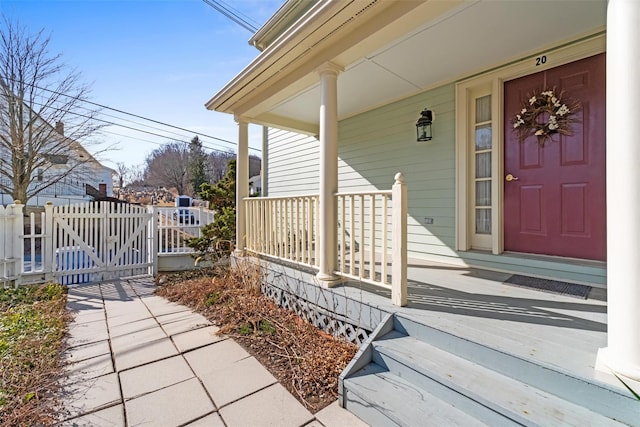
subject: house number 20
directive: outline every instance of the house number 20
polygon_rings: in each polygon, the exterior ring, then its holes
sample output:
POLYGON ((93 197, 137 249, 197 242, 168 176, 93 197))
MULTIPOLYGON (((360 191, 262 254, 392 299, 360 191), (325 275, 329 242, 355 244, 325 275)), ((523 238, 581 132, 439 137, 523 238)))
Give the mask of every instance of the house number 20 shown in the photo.
POLYGON ((539 66, 544 64, 547 62, 547 58, 546 55, 542 55, 544 56, 537 57, 536 60, 536 66, 539 66))

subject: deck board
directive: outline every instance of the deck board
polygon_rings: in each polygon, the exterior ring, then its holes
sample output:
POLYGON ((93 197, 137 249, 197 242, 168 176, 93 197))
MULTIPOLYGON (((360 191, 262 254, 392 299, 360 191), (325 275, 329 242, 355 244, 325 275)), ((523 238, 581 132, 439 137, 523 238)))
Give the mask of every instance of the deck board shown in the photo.
POLYGON ((383 310, 401 314, 453 334, 523 357, 549 364, 588 379, 595 378, 594 368, 598 349, 607 346, 606 301, 594 299, 583 299, 503 284, 510 274, 470 268, 432 263, 424 263, 418 267, 409 267, 409 303, 405 308, 391 305, 390 291, 365 284, 350 282, 340 291, 383 310))

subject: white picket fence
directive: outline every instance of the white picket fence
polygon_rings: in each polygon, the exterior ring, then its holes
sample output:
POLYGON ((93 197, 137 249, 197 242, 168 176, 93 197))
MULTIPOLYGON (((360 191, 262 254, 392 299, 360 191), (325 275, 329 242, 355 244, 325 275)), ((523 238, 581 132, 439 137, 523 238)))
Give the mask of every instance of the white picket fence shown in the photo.
POLYGON ((158 258, 192 254, 193 250, 186 246, 186 239, 200 236, 201 228, 213 220, 213 212, 202 208, 145 207, 118 203, 101 202, 62 206, 46 205, 43 213, 23 215, 24 206, 19 203, 0 208, 0 285, 7 286, 44 282, 54 280, 67 285, 90 283, 120 277, 158 273, 158 258))

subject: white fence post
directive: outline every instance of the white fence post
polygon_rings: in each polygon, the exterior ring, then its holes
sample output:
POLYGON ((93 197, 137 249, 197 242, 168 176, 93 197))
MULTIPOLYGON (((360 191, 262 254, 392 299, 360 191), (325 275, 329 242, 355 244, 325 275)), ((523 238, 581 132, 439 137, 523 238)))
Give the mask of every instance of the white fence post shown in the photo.
POLYGON ((11 209, 10 215, 13 217, 13 230, 10 245, 11 249, 11 258, 14 260, 13 265, 13 270, 9 274, 16 278, 15 283, 16 287, 20 285, 22 281, 23 265, 24 244, 22 236, 24 235, 24 224, 23 211, 24 205, 22 205, 20 201, 16 200, 14 204, 10 205, 11 209))
POLYGON ((45 206, 45 219, 42 227, 41 234, 45 236, 42 239, 42 255, 43 271, 45 275, 45 280, 48 282, 54 279, 54 235, 53 237, 54 231, 53 226, 54 222, 53 218, 54 214, 54 206, 52 202, 47 202, 45 206))
POLYGON ((407 303, 407 210, 407 190, 403 175, 400 173, 395 174, 395 182, 392 188, 392 304, 404 307, 407 303))
POLYGON ((148 240, 149 256, 152 263, 151 271, 149 273, 153 276, 157 275, 159 267, 158 258, 158 249, 161 239, 159 232, 158 222, 159 220, 159 210, 154 208, 154 206, 148 206, 148 212, 152 215, 149 221, 148 240))

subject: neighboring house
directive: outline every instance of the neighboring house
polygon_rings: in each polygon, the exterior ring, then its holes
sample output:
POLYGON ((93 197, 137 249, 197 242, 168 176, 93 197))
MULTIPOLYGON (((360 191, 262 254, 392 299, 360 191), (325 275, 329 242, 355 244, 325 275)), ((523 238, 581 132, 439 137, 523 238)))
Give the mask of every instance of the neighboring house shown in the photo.
MULTIPOLYGON (((60 180, 45 188, 29 199, 27 205, 42 206, 51 201, 55 205, 61 205, 91 201, 101 197, 113 197, 113 176, 116 171, 103 165, 90 154, 79 142, 68 139, 69 146, 68 151, 64 154, 59 153, 48 156, 46 168, 37 170, 29 188, 35 188, 46 185, 52 181, 60 180), (67 174, 62 179, 58 179, 62 174, 67 174)), ((10 194, 4 194, 0 192, 0 204, 5 205, 12 203, 13 199, 10 194)), ((52 136, 64 137, 64 125, 59 121, 52 136)), ((9 181, 8 177, 0 175, 0 179, 9 181)), ((0 159, 0 167, 4 166, 0 159)))
POLYGON ((250 178, 249 179, 249 195, 252 196, 260 196, 262 193, 261 175, 257 175, 250 178))
MULTIPOLYGON (((262 52, 206 104, 208 109, 234 114, 239 125, 238 189, 246 187, 247 126, 251 123, 270 127, 263 151, 264 197, 320 193, 320 205, 331 216, 334 192, 389 189, 395 173, 402 172, 408 189, 408 254, 412 258, 477 267, 605 287, 608 294, 608 346, 598 357, 619 372, 640 381, 640 281, 638 233, 640 172, 636 114, 640 109, 640 2, 622 1, 441 1, 288 1, 250 41, 262 52), (432 111, 432 140, 418 142, 416 123, 425 107, 432 111)), ((318 280, 330 285, 333 259, 319 268, 318 280)), ((329 240, 337 233, 322 223, 329 240)))

